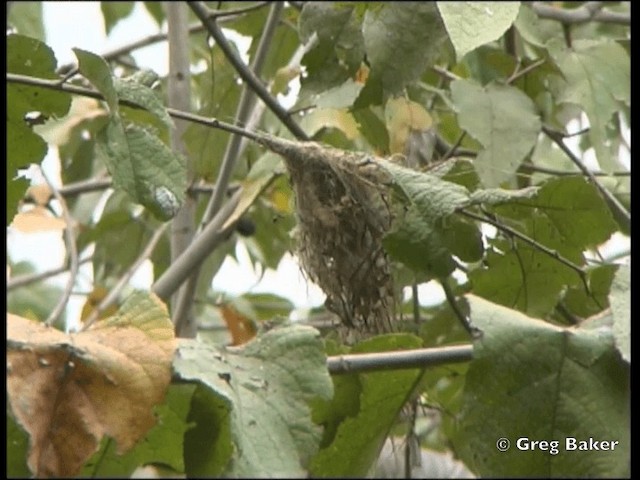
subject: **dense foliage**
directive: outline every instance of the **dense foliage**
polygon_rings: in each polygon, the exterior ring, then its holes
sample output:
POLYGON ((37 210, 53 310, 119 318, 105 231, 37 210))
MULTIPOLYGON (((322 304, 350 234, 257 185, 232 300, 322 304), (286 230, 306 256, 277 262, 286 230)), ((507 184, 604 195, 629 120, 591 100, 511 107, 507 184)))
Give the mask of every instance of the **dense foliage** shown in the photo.
MULTIPOLYGON (((74 49, 77 65, 59 65, 44 33, 41 2, 11 2, 7 31, 7 226, 13 229, 60 230, 66 246, 67 289, 56 288, 31 275, 35 266, 8 258, 7 453, 9 476, 128 476, 145 464, 188 476, 283 476, 344 477, 389 472, 389 455, 399 466, 394 476, 469 473, 482 476, 616 477, 629 475, 630 253, 608 256, 601 249, 611 238, 624 243, 630 233, 629 121, 630 117, 629 2, 206 2, 190 2, 165 10, 160 2, 101 2, 106 33, 144 7, 159 25, 185 34, 171 37, 173 57, 181 59, 164 79, 129 54, 142 44, 167 40, 160 35, 109 53, 74 49), (393 221, 378 243, 393 266, 396 303, 393 332, 346 339, 324 321, 363 306, 319 307, 297 322, 288 321, 294 305, 277 295, 248 293, 222 301, 211 285, 225 257, 242 241, 256 267, 276 268, 285 253, 300 249, 300 214, 327 213, 301 205, 301 188, 290 162, 273 153, 281 140, 311 140, 363 156, 362 168, 373 165, 380 176, 354 176, 354 185, 374 185, 393 221), (385 358, 365 371, 347 369, 352 355, 433 349, 433 355, 471 344, 473 354, 392 369, 385 358), (65 308, 83 262, 93 265, 92 282, 77 332, 65 333, 65 308), (50 149, 60 155, 61 179, 34 186, 19 173, 30 165, 40 165, 50 149), (150 292, 133 291, 128 280, 146 259, 152 262, 154 281, 150 292), (417 288, 429 281, 442 286, 444 302, 421 306, 417 288), (380 455, 387 438, 394 437, 397 453, 380 455), (248 52, 241 51, 239 36, 250 39, 248 52), (282 107, 293 88, 295 105, 282 107)), ((305 264, 328 254, 306 239, 305 264)), ((350 191, 347 199, 367 215, 367 197, 350 191)))

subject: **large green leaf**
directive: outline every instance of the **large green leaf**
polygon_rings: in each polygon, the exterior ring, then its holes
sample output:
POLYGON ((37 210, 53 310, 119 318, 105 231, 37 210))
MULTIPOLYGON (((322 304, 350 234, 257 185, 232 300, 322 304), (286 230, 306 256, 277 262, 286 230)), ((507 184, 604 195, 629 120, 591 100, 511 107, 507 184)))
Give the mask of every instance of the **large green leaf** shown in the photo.
POLYGON ((184 472, 183 449, 183 440, 185 432, 190 428, 187 419, 192 396, 196 387, 192 385, 170 385, 164 403, 154 408, 158 422, 142 440, 130 451, 123 455, 117 455, 115 442, 110 439, 103 440, 100 448, 87 462, 84 466, 80 476, 92 478, 120 478, 129 477, 140 466, 150 464, 159 464, 167 466, 178 472, 184 472))
POLYGON ((114 116, 106 127, 97 135, 96 150, 106 165, 113 178, 114 187, 122 189, 138 203, 142 204, 161 220, 168 220, 174 216, 184 200, 186 187, 186 167, 182 158, 173 152, 150 130, 131 124, 125 127, 118 117, 114 116))
POLYGON ((193 405, 190 419, 198 421, 197 427, 187 434, 186 447, 197 449, 199 459, 187 457, 187 475, 209 476, 222 474, 240 477, 271 476, 302 476, 311 457, 317 449, 321 438, 321 429, 312 422, 308 402, 315 397, 331 398, 333 390, 326 366, 326 358, 316 330, 308 327, 291 326, 271 330, 241 348, 220 349, 194 341, 183 340, 174 364, 175 373, 184 380, 198 382, 204 390, 202 394, 206 400, 193 405))
POLYGON ((437 6, 452 43, 455 47, 458 60, 462 59, 465 54, 484 44, 499 39, 516 19, 520 8, 520 2, 437 2, 437 6))
MULTIPOLYGON (((40 164, 47 152, 47 146, 43 139, 30 128, 25 121, 25 116, 31 112, 38 112, 45 117, 62 117, 68 112, 71 102, 70 94, 25 85, 9 83, 6 90, 7 108, 7 162, 6 166, 7 176, 7 224, 9 224, 17 210, 18 202, 24 195, 29 184, 26 180, 17 178, 18 169, 27 167, 31 163, 40 164)), ((7 36, 6 52, 7 56, 7 72, 47 79, 56 78, 55 71, 57 61, 50 47, 38 40, 21 35, 13 34, 7 36)))
POLYGON ((308 75, 302 81, 302 88, 311 92, 323 92, 328 89, 342 84, 354 74, 359 67, 364 57, 364 44, 360 24, 355 13, 353 5, 340 5, 330 2, 306 2, 299 17, 299 31, 301 42, 306 44, 315 33, 317 37, 317 45, 304 56, 302 63, 306 67, 308 75))
MULTIPOLYGON (((335 400, 328 406, 319 405, 313 410, 319 418, 333 434, 331 441, 313 459, 310 470, 313 477, 364 477, 376 460, 384 442, 399 412, 411 395, 421 375, 421 370, 414 369, 389 372, 377 372, 348 377, 335 381, 336 393, 335 400), (351 396, 360 394, 359 400, 351 396), (336 422, 340 423, 336 431, 336 422)), ((364 341, 353 347, 350 353, 366 353, 419 348, 422 343, 419 338, 406 334, 383 335, 364 341)))
POLYGON ((7 25, 11 25, 18 33, 45 42, 45 33, 43 21, 43 9, 42 2, 35 2, 13 2, 10 7, 7 25))
POLYGON ((497 187, 503 182, 511 179, 525 157, 535 145, 541 125, 535 107, 530 99, 518 89, 505 85, 490 84, 484 87, 467 80, 457 80, 451 83, 452 97, 457 110, 460 126, 481 143, 484 147, 474 162, 479 177, 487 187, 497 187))
POLYGON ((573 41, 572 49, 568 49, 558 41, 551 42, 549 49, 551 56, 562 72, 564 81, 557 85, 556 92, 558 103, 574 103, 584 110, 589 120, 590 126, 588 134, 602 168, 608 170, 618 169, 618 162, 613 160, 607 146, 607 130, 613 114, 620 110, 622 105, 630 103, 630 58, 624 48, 614 41, 606 40, 590 41, 573 41))
POLYGON ((463 460, 481 476, 510 477, 534 476, 549 477, 623 477, 629 475, 630 462, 629 371, 614 346, 611 330, 605 327, 596 329, 560 328, 469 295, 472 322, 484 333, 474 344, 474 357, 466 377, 464 400, 455 444, 463 460), (566 443, 569 438, 587 442, 591 440, 617 442, 613 448, 587 451, 583 449, 570 450, 566 443), (498 439, 507 439, 510 443, 509 451, 501 452, 497 447, 506 445, 504 441, 497 445, 498 439), (559 442, 551 444, 532 446, 531 441, 559 442))
POLYGON ((407 84, 416 80, 442 53, 447 36, 446 31, 435 2, 386 2, 367 9, 364 18, 362 28, 367 59, 371 67, 371 77, 380 78, 385 89, 393 94, 401 91, 407 84))

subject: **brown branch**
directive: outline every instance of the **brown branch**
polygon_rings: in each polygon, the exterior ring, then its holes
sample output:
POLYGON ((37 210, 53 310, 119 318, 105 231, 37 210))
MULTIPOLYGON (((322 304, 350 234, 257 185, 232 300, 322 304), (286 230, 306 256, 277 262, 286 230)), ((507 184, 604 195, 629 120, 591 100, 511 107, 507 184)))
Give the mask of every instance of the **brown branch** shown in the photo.
POLYGON ((379 353, 351 354, 327 357, 327 366, 330 374, 348 374, 400 369, 423 368, 436 366, 451 363, 459 363, 471 361, 473 356, 473 347, 469 345, 443 347, 379 353))
POLYGON ((216 22, 209 17, 210 13, 209 8, 202 2, 188 2, 189 6, 203 23, 209 33, 214 39, 229 61, 240 76, 253 90, 295 137, 300 140, 311 140, 308 136, 296 122, 291 118, 286 110, 271 94, 260 80, 243 61, 229 43, 216 22))
POLYGON ((631 20, 629 13, 622 13, 603 10, 603 2, 591 1, 585 3, 579 7, 574 9, 565 9, 557 7, 541 2, 533 2, 532 7, 535 13, 541 18, 559 21, 564 24, 579 24, 594 21, 605 23, 612 23, 626 25, 630 25, 631 20))
POLYGON ((552 130, 544 126, 543 125, 542 130, 567 156, 580 170, 598 190, 610 206, 612 208, 616 211, 621 219, 626 223, 626 227, 630 229, 631 219, 630 213, 626 209, 613 194, 602 185, 600 183, 595 176, 583 163, 569 148, 564 142, 562 137, 552 130))
MULTIPOLYGON (((45 280, 51 277, 56 276, 69 270, 69 266, 65 265, 54 269, 43 272, 22 275, 11 279, 7 282, 6 288, 7 292, 22 287, 45 280)), ((91 256, 78 261, 78 266, 94 260, 91 256)))

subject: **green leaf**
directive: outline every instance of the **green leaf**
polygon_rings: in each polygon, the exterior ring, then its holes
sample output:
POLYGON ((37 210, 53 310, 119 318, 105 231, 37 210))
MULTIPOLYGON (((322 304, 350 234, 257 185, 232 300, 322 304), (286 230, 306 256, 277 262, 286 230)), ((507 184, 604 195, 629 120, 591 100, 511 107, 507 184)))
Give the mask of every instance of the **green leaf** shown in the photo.
MULTIPOLYGON (((241 348, 219 349, 194 341, 183 340, 174 364, 175 373, 184 380, 199 382, 208 400, 196 406, 209 408, 209 414, 192 410, 191 420, 206 418, 212 419, 214 423, 198 424, 194 432, 199 443, 197 465, 190 464, 190 458, 186 458, 188 475, 212 476, 223 472, 225 476, 245 477, 262 476, 302 476, 306 465, 317 448, 321 437, 321 431, 311 420, 307 402, 316 397, 328 399, 334 394, 326 366, 326 359, 317 331, 309 327, 292 326, 272 329, 241 348), (230 454, 232 459, 225 469, 225 460, 230 454), (208 438, 202 437, 209 430, 208 438)), ((187 445, 193 444, 189 437, 187 433, 187 445)))
POLYGON ((628 477, 630 463, 629 370, 614 347, 611 331, 605 327, 596 329, 560 328, 468 295, 473 323, 484 333, 474 344, 474 357, 466 376, 464 399, 458 430, 454 443, 464 462, 482 476, 511 477, 535 476, 546 477, 628 477), (619 441, 613 450, 567 450, 565 441, 570 437, 583 441, 619 441), (558 452, 543 451, 540 444, 535 450, 521 451, 516 444, 521 437, 533 441, 557 442, 558 452), (501 438, 509 439, 511 446, 507 452, 499 452, 495 443, 501 438))
POLYGON ((162 4, 156 1, 144 1, 143 4, 145 8, 153 18, 158 26, 161 27, 163 22, 165 19, 165 15, 162 4))
MULTIPOLYGON (((326 446, 314 457, 310 469, 311 477, 327 478, 364 477, 376 460, 391 427, 416 386, 421 374, 420 369, 379 372, 363 374, 334 380, 336 388, 335 399, 328 405, 319 405, 313 410, 329 428, 335 430, 337 421, 341 421, 330 444, 326 446), (360 394, 359 401, 351 396, 360 394), (335 417, 330 416, 335 412, 335 417)), ((422 341, 413 335, 404 334, 381 335, 360 343, 352 348, 350 353, 365 353, 402 350, 421 347, 422 341)))
POLYGON ((355 82, 349 78, 346 82, 336 87, 329 89, 322 93, 317 97, 316 106, 320 108, 346 108, 351 107, 358 96, 363 87, 363 84, 355 82))
POLYGON ((126 78, 113 80, 115 90, 119 99, 130 101, 136 103, 150 112, 168 128, 172 128, 174 125, 161 98, 159 97, 158 93, 152 90, 151 86, 158 77, 156 73, 150 70, 146 70, 126 78))
POLYGON ((452 98, 457 109, 460 126, 481 143, 484 147, 474 162, 479 177, 487 187, 498 187, 502 182, 512 179, 522 161, 535 145, 541 126, 535 107, 530 99, 518 89, 504 85, 492 84, 482 87, 468 80, 457 80, 451 83, 452 98))
POLYGON ((537 240, 562 252, 571 256, 571 250, 579 251, 599 245, 609 239, 612 233, 616 231, 616 225, 607 206, 595 187, 581 176, 556 178, 543 183, 536 197, 528 200, 524 198, 513 204, 496 208, 497 212, 521 222, 527 217, 536 218, 542 215, 550 225, 545 229, 548 233, 536 231, 532 225, 524 230, 537 240))
POLYGON ((353 11, 353 5, 338 5, 327 2, 306 2, 301 12, 298 26, 301 43, 307 43, 312 38, 313 34, 317 34, 317 45, 304 55, 302 63, 307 68, 307 76, 301 81, 303 91, 322 92, 330 88, 340 85, 353 76, 359 67, 364 57, 364 45, 359 21, 353 11))
POLYGON ((527 187, 527 188, 516 190, 510 190, 495 188, 477 190, 472 193, 470 197, 471 204, 497 205, 505 203, 509 203, 515 200, 531 198, 537 194, 540 188, 535 187, 527 187))
POLYGON ((458 60, 462 59, 465 54, 484 44, 499 39, 512 24, 517 17, 520 7, 520 2, 484 2, 480 3, 470 2, 437 2, 437 6, 452 43, 455 48, 458 60))
POLYGON ((182 158, 173 152, 151 131, 135 125, 128 125, 125 129, 120 118, 113 117, 107 126, 97 135, 96 150, 106 165, 113 178, 113 185, 129 194, 136 202, 145 205, 158 219, 167 220, 174 216, 184 200, 186 188, 186 168, 182 158))
POLYGON ((27 461, 29 442, 29 436, 15 419, 11 413, 7 411, 6 420, 7 418, 7 442, 6 447, 7 471, 7 478, 30 478, 32 474, 27 465, 27 461))
POLYGON ((107 63, 102 57, 90 52, 77 48, 72 48, 78 60, 78 67, 80 72, 104 97, 112 114, 118 112, 118 98, 111 71, 107 63))
POLYGON ((631 314, 630 297, 631 293, 630 286, 630 268, 625 266, 621 266, 615 276, 612 284, 610 300, 613 318, 613 335, 616 346, 623 358, 630 364, 631 360, 630 334, 631 314))
MULTIPOLYGON (((472 284, 474 293, 486 299, 535 316, 544 317, 553 309, 559 300, 564 288, 581 285, 580 279, 577 273, 539 250, 520 243, 514 249, 506 242, 493 242, 500 250, 506 250, 505 254, 489 251, 484 258, 483 267, 472 270, 467 274, 472 284)), ((546 224, 538 222, 539 230, 545 229, 546 224)))
POLYGON ((44 42, 46 39, 43 21, 42 6, 42 2, 30 1, 32 2, 15 2, 11 4, 8 19, 8 24, 12 26, 18 33, 44 42))
POLYGON ((170 385, 164 403, 155 407, 157 423, 139 443, 130 451, 123 455, 117 455, 115 442, 110 439, 104 439, 99 450, 91 457, 84 466, 79 476, 93 478, 120 478, 129 477, 140 466, 150 464, 160 464, 168 466, 178 472, 184 472, 183 449, 183 440, 185 432, 190 428, 187 418, 192 397, 196 387, 192 385, 170 385))
POLYGON ((408 84, 419 78, 441 53, 447 37, 446 31, 434 2, 388 2, 377 8, 370 8, 365 12, 362 28, 367 59, 371 67, 371 76, 380 78, 385 89, 392 94, 398 93, 408 84))
POLYGON ((592 266, 587 269, 587 279, 589 286, 590 294, 586 292, 583 285, 581 284, 568 288, 563 300, 563 304, 572 314, 585 319, 601 312, 609 306, 609 294, 611 289, 611 285, 618 266, 613 264, 592 266))
POLYGON ((449 218, 457 208, 468 203, 469 194, 465 187, 442 180, 435 176, 399 166, 389 161, 382 161, 382 165, 391 175, 404 207, 405 212, 399 212, 393 228, 383 241, 383 245, 390 255, 413 270, 441 278, 445 277, 455 269, 455 264, 448 247, 446 239, 456 235, 445 231, 452 227, 449 218))
POLYGON ((134 7, 134 2, 115 2, 103 1, 100 2, 101 10, 103 15, 106 34, 109 35, 117 23, 122 19, 130 15, 134 7))
POLYGON ((576 41, 569 50, 557 41, 550 44, 549 51, 554 61, 562 72, 564 79, 556 89, 556 95, 559 103, 569 103, 577 105, 584 110, 589 120, 590 126, 588 134, 602 169, 613 170, 617 165, 617 161, 613 162, 608 148, 607 130, 613 114, 619 111, 623 105, 628 105, 630 101, 630 61, 629 56, 622 46, 612 40, 586 41, 576 41))

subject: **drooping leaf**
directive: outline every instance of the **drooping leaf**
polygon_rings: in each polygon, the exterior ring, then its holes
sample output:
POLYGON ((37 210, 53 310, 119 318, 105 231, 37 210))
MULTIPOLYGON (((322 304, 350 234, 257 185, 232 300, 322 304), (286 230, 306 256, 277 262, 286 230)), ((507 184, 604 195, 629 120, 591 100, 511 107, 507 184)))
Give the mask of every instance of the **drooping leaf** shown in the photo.
POLYGON ((12 414, 30 435, 29 468, 37 476, 72 476, 77 474, 86 460, 96 451, 103 436, 107 435, 117 441, 120 453, 130 449, 156 423, 151 409, 163 399, 170 380, 170 367, 174 350, 173 328, 164 305, 153 296, 138 292, 130 297, 116 316, 95 325, 87 331, 69 335, 14 315, 8 315, 8 398, 12 414))
POLYGON ((484 87, 467 80, 457 80, 451 83, 452 97, 457 110, 460 126, 481 143, 484 147, 474 162, 479 177, 487 187, 498 187, 503 182, 511 179, 525 157, 535 145, 541 126, 535 107, 529 98, 516 88, 504 85, 490 84, 484 87))
POLYGON ((398 214, 395 225, 383 241, 386 250, 394 258, 400 261, 413 270, 442 278, 451 273, 456 267, 446 242, 446 231, 449 227, 448 218, 455 212, 456 208, 465 205, 469 200, 469 193, 465 187, 446 181, 432 175, 405 168, 388 161, 382 161, 382 165, 391 175, 395 186, 400 194, 400 202, 403 206, 404 211, 398 214))
POLYGON ((371 68, 371 77, 380 78, 385 89, 393 94, 399 92, 409 83, 415 80, 442 54, 443 46, 447 38, 446 31, 435 2, 389 2, 375 8, 367 8, 362 25, 362 30, 367 58, 371 68))
POLYGON ((630 302, 631 298, 630 281, 630 268, 621 266, 615 276, 612 286, 610 300, 613 318, 613 334, 616 347, 622 356, 627 362, 631 362, 630 330, 631 324, 631 313, 630 302))
POLYGON ((172 151, 150 130, 132 124, 125 127, 119 118, 113 117, 107 126, 97 135, 97 152, 105 163, 113 178, 113 187, 123 189, 135 201, 142 204, 161 220, 168 220, 174 216, 184 200, 186 187, 186 167, 182 158, 172 151))
POLYGON ((119 2, 114 2, 102 1, 100 4, 104 20, 104 24, 107 36, 109 35, 118 22, 130 15, 134 7, 134 2, 129 1, 119 2))
POLYGON ((76 48, 72 49, 78 59, 78 67, 80 72, 104 97, 109 107, 110 112, 115 115, 118 111, 118 98, 114 83, 114 79, 107 63, 102 57, 91 52, 76 48))
POLYGON ((558 41, 552 42, 549 49, 552 58, 562 72, 564 79, 556 88, 557 99, 559 103, 569 103, 577 105, 585 112, 589 120, 590 126, 588 134, 602 168, 606 170, 614 170, 619 163, 612 160, 607 145, 607 129, 615 112, 619 111, 622 106, 630 103, 630 59, 624 48, 614 41, 598 41, 576 40, 569 50, 558 41))
POLYGON ((612 332, 604 326, 597 329, 561 328, 526 316, 468 295, 473 323, 484 333, 474 344, 474 357, 466 377, 464 399, 455 445, 463 460, 479 475, 560 477, 567 476, 604 477, 629 475, 630 458, 629 401, 629 368, 620 358, 614 346, 612 332), (610 449, 571 449, 568 438, 586 442, 590 440, 618 442, 610 449), (511 442, 508 451, 499 451, 495 444, 502 438, 511 442), (558 442, 546 445, 546 452, 540 445, 533 447, 531 441, 558 442))
POLYGON ((18 33, 44 42, 46 40, 43 19, 43 7, 41 2, 16 2, 11 4, 8 17, 8 25, 12 26, 18 33))
POLYGON ((302 43, 308 43, 316 33, 317 45, 304 55, 302 63, 306 68, 308 75, 301 80, 303 94, 307 91, 315 93, 324 91, 342 84, 354 75, 364 58, 364 45, 359 21, 353 11, 353 5, 341 5, 325 2, 306 2, 300 14, 298 27, 302 43))
MULTIPOLYGON (((328 411, 320 405, 314 409, 320 420, 326 423, 335 433, 328 444, 315 456, 310 468, 311 475, 315 477, 364 477, 375 462, 392 425, 398 413, 412 393, 421 374, 418 369, 389 372, 376 372, 347 377, 336 382, 336 396, 328 411), (341 415, 335 416, 330 415, 336 409, 341 411, 341 415), (359 400, 345 394, 359 395, 359 400)), ((421 340, 413 335, 403 334, 378 336, 360 343, 352 348, 350 353, 362 353, 392 351, 421 347, 421 340)))
POLYGON ((458 60, 462 59, 465 54, 482 45, 500 38, 516 19, 520 8, 520 2, 437 2, 438 9, 451 41, 455 48, 458 60))
POLYGON ((174 367, 175 373, 185 380, 198 382, 206 401, 193 405, 190 419, 199 422, 195 429, 187 433, 187 448, 197 446, 199 459, 189 456, 186 460, 187 474, 205 476, 224 474, 230 476, 299 476, 318 447, 322 431, 311 421, 308 403, 313 397, 330 398, 333 392, 322 346, 315 330, 308 327, 292 326, 272 329, 241 348, 219 349, 194 341, 182 341, 174 367))

